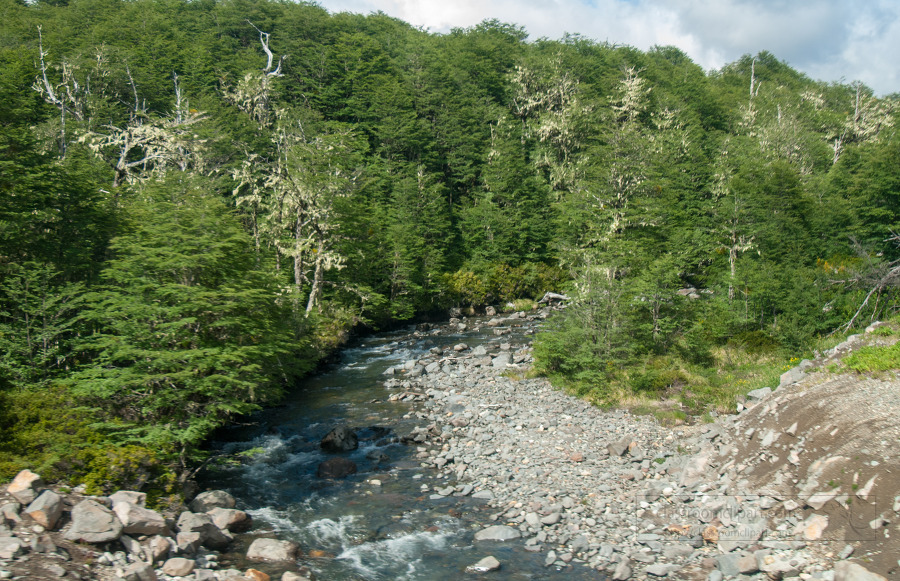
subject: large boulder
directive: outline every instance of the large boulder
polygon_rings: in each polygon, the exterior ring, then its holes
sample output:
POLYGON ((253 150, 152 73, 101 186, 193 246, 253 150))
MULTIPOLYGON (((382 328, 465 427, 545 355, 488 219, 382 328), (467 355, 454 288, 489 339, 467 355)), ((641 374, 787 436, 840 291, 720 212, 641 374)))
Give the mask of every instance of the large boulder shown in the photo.
POLYGON ((212 519, 215 525, 221 529, 231 532, 244 532, 248 530, 252 527, 252 518, 245 512, 240 510, 229 508, 217 508, 207 511, 207 513, 212 519))
POLYGON ((75 506, 71 513, 72 525, 64 535, 64 539, 72 541, 80 541, 92 543, 102 543, 117 540, 123 531, 122 523, 112 511, 93 500, 84 500, 75 506))
POLYGON ((202 545, 211 549, 218 550, 226 548, 231 543, 232 538, 227 532, 223 531, 216 526, 209 515, 204 513, 198 513, 184 512, 179 517, 177 524, 179 531, 183 533, 195 532, 200 534, 202 545))
POLYGON ((51 490, 45 490, 23 511, 28 515, 36 522, 48 530, 54 529, 62 513, 63 507, 62 497, 51 490))
POLYGON ((229 493, 222 490, 213 490, 200 493, 192 500, 189 506, 190 510, 195 513, 203 513, 211 510, 215 508, 234 508, 236 505, 236 499, 229 493))
POLYGON ((7 492, 23 505, 27 505, 34 501, 46 485, 40 476, 26 469, 19 472, 7 488, 7 492))
POLYGON ((330 478, 335 479, 344 478, 357 472, 357 467, 355 463, 348 459, 340 457, 337 457, 326 460, 318 465, 317 476, 320 478, 330 478))
POLYGON ((341 425, 334 428, 324 437, 320 443, 321 448, 327 452, 342 452, 354 450, 358 449, 358 438, 352 429, 346 425, 341 425))
POLYGON ((297 558, 299 546, 296 543, 289 541, 266 538, 258 538, 253 541, 248 549, 247 558, 253 560, 276 562, 288 562, 293 561, 297 558))
POLYGON ((114 504, 113 510, 123 525, 123 532, 127 534, 144 535, 157 535, 170 536, 171 534, 163 516, 155 511, 141 507, 126 501, 120 501, 114 504))

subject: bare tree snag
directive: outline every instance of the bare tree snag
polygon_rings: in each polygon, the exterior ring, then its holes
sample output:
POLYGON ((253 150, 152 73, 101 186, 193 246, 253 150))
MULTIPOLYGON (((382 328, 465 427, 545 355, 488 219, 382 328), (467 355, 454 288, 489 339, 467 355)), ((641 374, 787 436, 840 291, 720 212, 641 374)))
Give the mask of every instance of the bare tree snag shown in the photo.
POLYGON ((284 75, 281 71, 282 64, 287 57, 287 55, 282 55, 279 59, 278 65, 273 72, 272 67, 274 56, 269 46, 269 42, 270 34, 261 30, 250 21, 246 19, 246 22, 258 32, 260 36, 260 40, 263 49, 267 56, 267 62, 266 66, 263 70, 266 76, 273 77, 279 77, 284 75))

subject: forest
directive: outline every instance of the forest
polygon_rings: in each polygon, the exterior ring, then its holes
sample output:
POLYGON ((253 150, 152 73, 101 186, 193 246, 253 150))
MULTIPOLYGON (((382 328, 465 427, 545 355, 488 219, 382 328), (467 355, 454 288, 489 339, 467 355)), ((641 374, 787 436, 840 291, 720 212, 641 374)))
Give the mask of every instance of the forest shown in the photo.
POLYGON ((173 488, 204 459, 203 444, 215 429, 270 404, 353 334, 446 314, 450 307, 528 309, 547 291, 566 293, 571 299, 535 339, 536 372, 601 406, 664 402, 680 417, 733 410, 736 397, 835 336, 893 316, 897 308, 900 153, 898 94, 878 97, 865 84, 816 82, 766 51, 706 72, 677 48, 661 45, 646 51, 572 35, 557 40, 531 39, 522 27, 495 20, 437 35, 385 15, 330 14, 314 3, 258 0, 0 0, 0 421, 0 478, 28 466, 51 478, 79 478, 97 489, 114 486, 173 488))

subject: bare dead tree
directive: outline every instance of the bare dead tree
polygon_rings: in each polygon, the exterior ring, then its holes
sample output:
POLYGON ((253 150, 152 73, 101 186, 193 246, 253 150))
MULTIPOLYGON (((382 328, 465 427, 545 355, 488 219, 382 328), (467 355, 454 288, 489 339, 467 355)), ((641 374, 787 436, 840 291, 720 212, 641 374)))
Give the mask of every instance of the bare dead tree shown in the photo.
POLYGON ((49 80, 47 59, 49 52, 43 48, 42 27, 38 25, 39 43, 39 59, 40 75, 31 88, 41 94, 45 101, 57 107, 60 112, 60 127, 59 144, 60 158, 65 157, 67 149, 66 120, 67 114, 71 114, 76 120, 82 120, 83 116, 84 99, 86 92, 77 80, 72 67, 65 62, 62 63, 62 82, 55 85, 49 80))
MULTIPOLYGON (((876 264, 869 258, 868 263, 868 270, 851 281, 842 281, 865 285, 869 290, 851 319, 840 328, 845 332, 849 330, 868 306, 874 296, 877 302, 870 317, 874 320, 878 313, 877 300, 886 289, 900 286, 900 259, 880 264, 876 264)), ((900 234, 893 232, 886 241, 900 245, 900 234)))
POLYGON ((272 70, 272 66, 274 58, 273 54, 269 47, 269 42, 270 34, 261 30, 250 21, 246 19, 246 22, 258 32, 260 36, 260 41, 262 45, 263 49, 267 56, 267 63, 263 71, 268 77, 279 77, 284 75, 281 71, 282 64, 287 57, 287 55, 282 55, 279 60, 278 65, 274 71, 272 70))

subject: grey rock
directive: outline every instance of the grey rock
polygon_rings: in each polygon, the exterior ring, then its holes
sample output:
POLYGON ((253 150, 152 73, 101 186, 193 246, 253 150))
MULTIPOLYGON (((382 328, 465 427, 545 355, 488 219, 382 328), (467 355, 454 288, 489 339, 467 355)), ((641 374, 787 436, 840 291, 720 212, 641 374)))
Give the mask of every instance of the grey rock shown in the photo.
POLYGON ((502 352, 493 359, 492 364, 494 368, 504 368, 508 366, 511 362, 511 355, 507 352, 502 352))
POLYGON ((501 565, 499 561, 494 556, 489 556, 482 559, 473 565, 467 567, 467 572, 482 573, 493 571, 500 569, 501 565))
POLYGON ((143 546, 136 540, 126 534, 120 535, 119 541, 130 555, 140 558, 142 557, 144 553, 143 546))
POLYGON ((152 566, 141 561, 137 561, 131 564, 124 570, 124 578, 127 581, 157 581, 158 578, 152 566))
POLYGON ((166 522, 162 515, 155 511, 141 507, 126 501, 120 500, 114 504, 113 511, 122 523, 124 534, 145 535, 157 535, 170 536, 171 532, 168 527, 166 522))
POLYGON ((299 548, 296 543, 289 541, 266 538, 257 538, 251 544, 247 552, 247 558, 253 560, 257 560, 273 562, 289 562, 295 560, 299 548))
POLYGON ((72 541, 81 541, 91 543, 101 543, 113 541, 119 538, 123 531, 123 525, 115 514, 107 508, 92 500, 84 500, 75 506, 71 512, 72 524, 68 531, 64 535, 64 539, 72 541))
POLYGON ((474 537, 476 541, 486 540, 503 541, 521 538, 521 533, 516 529, 506 525, 495 525, 486 528, 476 533, 474 537))
POLYGON ((199 533, 201 537, 201 544, 212 549, 224 549, 231 543, 232 537, 227 533, 216 526, 209 515, 204 513, 185 512, 180 515, 177 523, 177 527, 180 533, 186 533, 190 532, 199 533))
POLYGON ((236 499, 229 493, 222 490, 212 490, 203 492, 197 495, 191 502, 189 507, 193 513, 201 513, 209 511, 215 508, 234 508, 236 505, 236 499))
POLYGON ((671 573, 676 571, 680 569, 677 565, 665 564, 660 563, 651 565, 645 568, 645 572, 650 575, 658 577, 663 577, 667 576, 671 573))
POLYGON ((146 507, 146 493, 134 491, 126 491, 118 491, 108 497, 114 508, 117 503, 122 502, 127 502, 140 507, 146 507))
POLYGON ((46 564, 43 567, 46 571, 53 575, 60 578, 66 576, 67 572, 65 568, 58 564, 54 563, 46 564))
POLYGON ((11 560, 22 554, 26 551, 27 547, 26 543, 17 537, 0 537, 0 560, 11 560))
POLYGON ((554 512, 545 516, 540 519, 541 523, 545 525, 553 525, 558 523, 561 519, 561 514, 558 512, 554 512))
POLYGON ((787 371, 781 375, 780 380, 779 389, 798 382, 802 380, 806 377, 806 373, 798 368, 795 367, 787 371))
POLYGON ((167 575, 178 577, 186 576, 192 573, 195 568, 195 564, 194 560, 180 557, 175 557, 167 560, 162 567, 163 572, 167 575))
POLYGON ((673 544, 667 544, 663 549, 663 556, 669 559, 673 559, 681 557, 686 557, 692 554, 695 549, 689 545, 681 543, 675 543, 673 544))
POLYGON ((223 508, 217 507, 206 512, 208 513, 216 526, 223 530, 227 530, 230 532, 244 532, 250 529, 253 523, 252 518, 246 512, 231 508, 223 508))
POLYGON ((762 388, 756 389, 749 392, 747 394, 748 399, 752 400, 759 401, 763 399, 772 393, 772 389, 769 387, 764 387, 762 388))
POLYGON ((611 443, 607 445, 607 449, 610 455, 616 457, 624 455, 628 449, 629 445, 633 442, 632 438, 627 436, 615 442, 611 443))
POLYGON ((624 581, 628 579, 632 574, 632 570, 630 560, 624 557, 617 565, 614 570, 612 577, 615 581, 624 581))
POLYGON ((690 458, 682 470, 679 482, 681 486, 689 488, 694 486, 702 482, 706 479, 706 470, 710 461, 711 450, 707 450, 690 458))
POLYGON ((57 552, 57 547, 51 535, 46 534, 35 537, 31 540, 31 550, 35 553, 43 553, 45 554, 57 552))
POLYGON ((14 526, 21 522, 20 512, 22 507, 18 502, 9 502, 0 506, 0 526, 9 523, 14 526))
MULTIPOLYGON (((143 545, 145 554, 152 563, 159 562, 169 555, 173 547, 173 543, 169 538, 157 535, 143 542, 143 545)), ((199 547, 199 535, 197 535, 197 547, 199 547)))
POLYGON ((725 554, 723 555, 719 555, 715 557, 718 569, 725 577, 738 575, 740 571, 738 567, 738 562, 741 556, 737 554, 725 554))
MULTIPOLYGON (((197 552, 201 546, 204 539, 202 534, 198 532, 179 532, 176 536, 176 548, 179 553, 189 554, 193 554, 197 552)), ((157 561, 161 560, 158 556, 155 560, 157 561)))
POLYGON ((48 530, 53 530, 56 526, 62 513, 63 506, 62 497, 51 490, 45 490, 23 511, 28 515, 36 522, 48 530))

